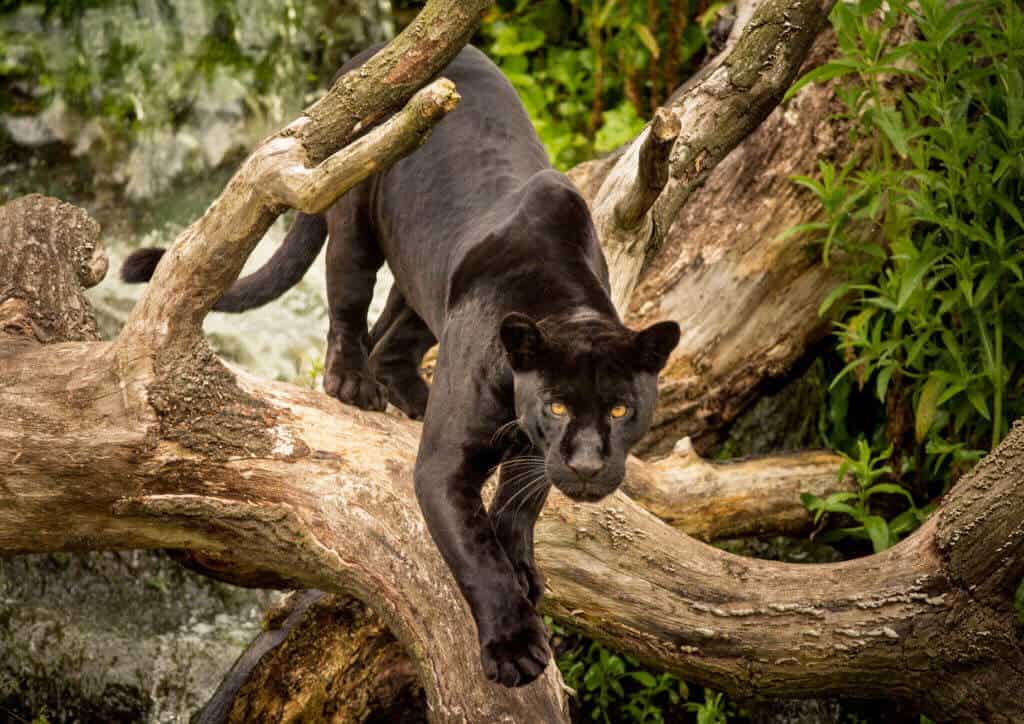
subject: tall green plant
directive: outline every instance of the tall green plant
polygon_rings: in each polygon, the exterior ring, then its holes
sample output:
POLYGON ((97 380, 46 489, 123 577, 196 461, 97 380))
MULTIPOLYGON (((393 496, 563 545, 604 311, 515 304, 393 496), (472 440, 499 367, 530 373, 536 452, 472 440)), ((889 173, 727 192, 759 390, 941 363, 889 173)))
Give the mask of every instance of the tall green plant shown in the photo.
POLYGON ((847 276, 822 304, 821 312, 838 312, 837 341, 847 364, 833 383, 850 374, 884 401, 894 380, 911 388, 915 439, 924 449, 933 474, 951 457, 997 444, 1013 418, 1024 412, 1021 378, 1024 356, 1024 124, 1024 15, 1014 0, 970 0, 963 2, 893 0, 883 8, 879 0, 837 3, 831 18, 841 52, 837 59, 805 75, 789 94, 806 84, 839 78, 836 92, 852 125, 853 141, 865 150, 840 167, 821 161, 819 176, 795 179, 820 199, 822 219, 793 230, 815 232, 825 260, 847 276), (892 49, 891 34, 909 18, 918 39, 892 49))
POLYGON ((701 0, 500 0, 481 28, 484 48, 516 87, 555 165, 565 169, 597 154, 610 151, 636 136, 651 113, 695 67, 706 45, 706 38, 698 19, 708 5, 701 0))

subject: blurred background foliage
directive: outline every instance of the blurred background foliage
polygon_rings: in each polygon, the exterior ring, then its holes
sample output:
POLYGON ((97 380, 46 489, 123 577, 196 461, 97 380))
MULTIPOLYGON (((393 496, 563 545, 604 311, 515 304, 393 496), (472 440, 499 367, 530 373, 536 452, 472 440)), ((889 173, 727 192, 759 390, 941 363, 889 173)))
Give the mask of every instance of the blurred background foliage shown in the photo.
MULTIPOLYGON (((949 487, 1024 414, 1024 16, 1017 0, 888 0, 851 0, 837 4, 831 18, 839 49, 829 62, 805 74, 791 94, 807 83, 832 83, 857 152, 844 165, 821 161, 818 174, 792 179, 819 200, 820 216, 790 232, 809 235, 814 251, 843 278, 820 310, 836 321, 834 334, 801 383, 815 390, 808 411, 808 442, 842 453, 858 490, 804 501, 816 521, 837 515, 842 524, 805 541, 779 539, 723 543, 734 552, 793 561, 842 559, 885 549, 921 524, 949 487), (898 45, 891 40, 910 25, 912 40, 898 45)), ((44 191, 97 208, 117 207, 105 225, 127 216, 126 246, 161 243, 200 212, 243 152, 320 93, 346 56, 403 28, 421 5, 410 0, 252 0, 243 4, 232 0, 0 0, 0 199, 29 191, 44 191)), ((709 0, 498 0, 474 41, 500 66, 520 94, 555 165, 564 170, 635 137, 649 116, 714 51, 732 10, 709 0)), ((582 722, 713 722, 757 720, 757 712, 636 662, 550 622, 564 680, 577 691, 573 716, 582 722)), ((270 312, 285 319, 254 318, 255 325, 307 330, 308 336, 282 344, 277 332, 258 335, 286 361, 264 373, 315 382, 323 321, 319 281, 270 312)), ((257 366, 275 353, 244 348, 249 335, 225 328, 211 333, 221 353, 257 366)), ((916 713, 870 705, 844 705, 842 721, 923 721, 916 713)), ((131 305, 130 293, 115 286, 99 309, 131 305)), ((736 452, 732 438, 719 451, 723 459, 736 452)))

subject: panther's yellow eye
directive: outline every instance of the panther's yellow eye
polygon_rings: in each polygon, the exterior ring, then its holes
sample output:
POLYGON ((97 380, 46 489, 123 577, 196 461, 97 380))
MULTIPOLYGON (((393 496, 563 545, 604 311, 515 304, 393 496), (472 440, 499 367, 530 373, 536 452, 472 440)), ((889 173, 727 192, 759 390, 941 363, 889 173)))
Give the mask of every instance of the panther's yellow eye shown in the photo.
POLYGON ((566 415, 568 411, 566 406, 564 404, 557 402, 551 402, 549 406, 550 411, 555 415, 560 417, 566 415))
POLYGON ((623 405, 616 405, 610 409, 610 414, 612 418, 621 418, 625 416, 628 412, 627 406, 623 405))

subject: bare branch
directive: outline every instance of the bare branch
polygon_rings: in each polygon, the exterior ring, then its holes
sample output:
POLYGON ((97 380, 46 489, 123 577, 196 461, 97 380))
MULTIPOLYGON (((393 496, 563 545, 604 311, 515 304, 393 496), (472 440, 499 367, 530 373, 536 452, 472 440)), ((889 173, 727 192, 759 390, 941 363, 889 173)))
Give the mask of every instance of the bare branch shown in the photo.
MULTIPOLYGON (((268 205, 281 204, 311 214, 321 213, 347 191, 376 172, 386 168, 425 142, 433 125, 454 108, 459 99, 453 83, 443 77, 417 92, 402 111, 357 140, 328 157, 312 168, 305 166, 305 153, 294 136, 282 135, 276 136, 264 146, 267 177, 265 183, 256 178, 257 188, 265 189, 268 205)), ((292 126, 292 130, 307 126, 309 122, 305 117, 292 126)))
POLYGON ((356 184, 418 147, 427 137, 433 124, 453 108, 459 98, 452 84, 443 78, 417 93, 395 117, 313 167, 307 168, 307 152, 300 142, 301 132, 314 122, 304 116, 264 142, 246 160, 205 215, 180 234, 158 266, 152 280, 133 309, 118 342, 124 349, 141 344, 157 353, 174 348, 179 355, 195 346, 205 315, 235 279, 249 254, 280 212, 289 206, 307 211, 320 211, 356 184))
POLYGON ((167 360, 188 354, 197 342, 203 317, 236 278, 249 254, 288 201, 309 208, 323 205, 328 195, 356 184, 369 165, 369 157, 376 152, 378 161, 368 174, 416 147, 430 126, 451 109, 457 97, 449 86, 437 86, 401 111, 389 132, 375 134, 359 149, 318 166, 401 105, 447 65, 469 39, 492 0, 430 0, 413 23, 355 73, 342 75, 325 97, 308 109, 302 118, 263 143, 243 165, 204 216, 182 233, 156 270, 153 279, 127 321, 118 343, 123 351, 143 345, 167 360), (338 167, 342 161, 360 164, 363 170, 343 171, 338 167), (385 150, 400 138, 397 149, 385 150), (273 189, 269 198, 261 191, 273 189))
POLYGON ((715 463, 705 460, 694 451, 688 438, 683 438, 671 455, 651 463, 632 460, 628 477, 623 488, 627 495, 647 510, 679 530, 705 541, 761 535, 794 535, 808 532, 812 527, 812 521, 800 498, 803 492, 823 497, 835 492, 855 490, 852 480, 839 480, 838 474, 842 460, 839 456, 823 451, 800 452, 732 462, 715 463))

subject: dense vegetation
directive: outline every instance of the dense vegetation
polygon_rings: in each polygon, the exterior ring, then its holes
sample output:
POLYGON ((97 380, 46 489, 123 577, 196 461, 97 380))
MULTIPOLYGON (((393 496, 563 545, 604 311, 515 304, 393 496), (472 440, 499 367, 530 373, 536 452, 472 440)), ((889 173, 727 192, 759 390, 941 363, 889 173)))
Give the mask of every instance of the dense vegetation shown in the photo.
MULTIPOLYGON (((837 3, 831 19, 840 51, 830 62, 807 73, 791 92, 808 83, 835 83, 857 152, 841 166, 822 160, 818 175, 793 179, 821 202, 820 219, 791 231, 807 235, 822 258, 845 278, 820 309, 836 321, 833 344, 819 365, 828 394, 817 419, 821 444, 844 454, 859 490, 804 501, 816 520, 839 515, 842 525, 815 537, 847 557, 883 550, 917 527, 959 475, 1003 437, 1012 421, 1024 415, 1024 44, 1024 14, 1015 0, 973 0, 952 4, 936 0, 859 0, 837 3)), ((223 81, 244 85, 252 114, 277 112, 284 97, 299 102, 328 79, 337 62, 332 29, 339 20, 315 1, 262 5, 252 12, 226 0, 201 3, 203 19, 179 18, 173 4, 158 4, 159 12, 124 33, 92 27, 88 10, 106 3, 45 0, 33 3, 0 2, 0 12, 40 26, 64 28, 63 33, 25 33, 18 24, 6 24, 0 39, 0 114, 38 113, 55 101, 94 123, 110 148, 129 137, 180 124, 193 107, 198 87, 223 81), (188 21, 203 29, 198 35, 183 33, 188 21)), ((500 0, 476 38, 516 86, 556 166, 567 168, 632 139, 655 108, 701 63, 723 4, 698 0, 500 0)), ((574 702, 579 719, 607 722, 697 721, 706 724, 745 719, 746 713, 717 694, 692 686, 552 625, 564 679, 579 693, 574 702)), ((399 16, 414 3, 396 3, 399 16)), ((851 720, 878 714, 848 712, 851 720)))

